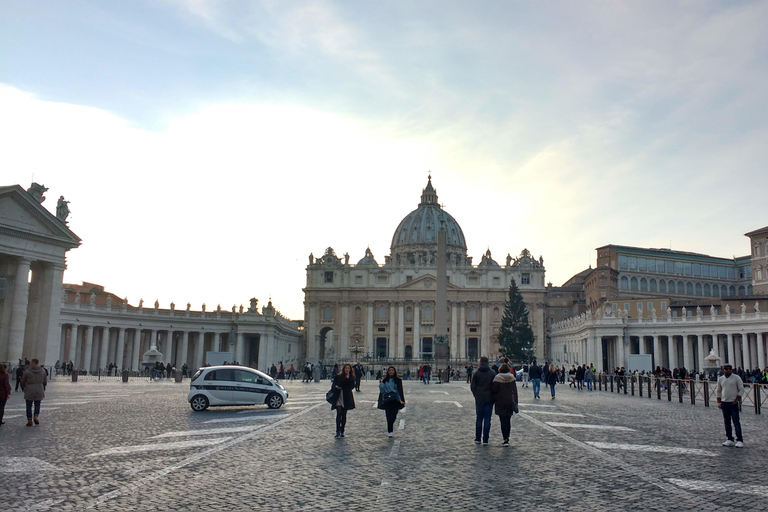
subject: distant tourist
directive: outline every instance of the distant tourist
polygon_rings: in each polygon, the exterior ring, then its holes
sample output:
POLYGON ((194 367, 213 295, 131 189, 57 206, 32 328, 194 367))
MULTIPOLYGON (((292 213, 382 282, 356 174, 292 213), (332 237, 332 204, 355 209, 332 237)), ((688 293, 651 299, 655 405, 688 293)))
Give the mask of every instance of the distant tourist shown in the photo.
POLYGON ((11 394, 10 377, 7 370, 7 365, 3 363, 0 363, 0 425, 4 424, 3 418, 5 405, 11 394))
POLYGON ((727 447, 732 447, 743 448, 743 441, 742 432, 739 415, 739 403, 744 392, 743 380, 737 375, 733 373, 733 367, 729 364, 723 365, 723 375, 718 378, 716 389, 716 396, 718 407, 722 410, 727 440, 721 444, 727 447), (735 429, 736 438, 734 443, 734 438, 731 423, 733 423, 733 429, 735 429))
POLYGON ((492 386, 494 378, 496 374, 489 366, 488 357, 481 357, 479 366, 472 379, 470 387, 475 399, 476 413, 475 438, 474 440, 475 444, 481 444, 481 435, 483 445, 489 445, 489 440, 491 419, 493 412, 493 399, 492 386))
POLYGON ((41 402, 44 398, 44 393, 47 382, 46 372, 39 365, 39 359, 32 359, 29 367, 24 373, 22 377, 22 381, 26 403, 27 426, 33 426, 33 420, 35 425, 39 424, 39 418, 41 402), (33 405, 34 407, 34 417, 33 414, 33 405))
POLYGON ((556 369, 554 365, 550 363, 549 367, 549 371, 546 379, 546 383, 550 386, 551 394, 551 398, 555 400, 555 387, 558 382, 558 378, 556 369))
POLYGON ((532 364, 529 368, 529 374, 532 386, 534 396, 535 400, 540 398, 540 389, 541 383, 542 371, 541 367, 537 363, 535 359, 532 364))
POLYGON ((402 380, 398 376, 394 366, 389 366, 386 373, 379 386, 380 391, 377 408, 385 411, 388 437, 393 437, 394 424, 396 420, 399 410, 405 407, 404 394, 402 380))
POLYGON ((354 396, 352 392, 355 385, 355 374, 350 364, 344 364, 341 370, 333 379, 332 388, 338 392, 334 394, 334 401, 331 408, 336 411, 336 438, 343 438, 345 434, 345 430, 347 418, 347 412, 355 408, 354 396))

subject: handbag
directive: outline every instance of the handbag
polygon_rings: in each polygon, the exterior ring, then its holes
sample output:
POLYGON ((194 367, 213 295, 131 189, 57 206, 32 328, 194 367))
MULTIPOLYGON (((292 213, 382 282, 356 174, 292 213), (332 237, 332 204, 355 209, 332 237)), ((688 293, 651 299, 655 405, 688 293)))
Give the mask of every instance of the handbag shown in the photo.
POLYGON ((399 395, 397 391, 387 391, 382 394, 382 403, 387 404, 396 403, 400 403, 399 395))
POLYGON ((519 414, 519 409, 518 404, 517 402, 513 402, 512 405, 512 410, 514 414, 519 414))
POLYGON ((330 390, 326 393, 326 400, 329 404, 334 405, 338 399, 338 395, 340 392, 340 390, 336 390, 332 382, 330 390))

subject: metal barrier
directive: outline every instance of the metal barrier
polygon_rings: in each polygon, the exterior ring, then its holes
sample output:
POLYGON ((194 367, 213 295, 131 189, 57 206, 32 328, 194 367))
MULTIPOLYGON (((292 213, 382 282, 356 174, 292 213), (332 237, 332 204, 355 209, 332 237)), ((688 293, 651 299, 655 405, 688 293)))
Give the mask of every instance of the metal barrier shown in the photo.
MULTIPOLYGON (((662 378, 657 378, 653 376, 622 376, 601 374, 597 376, 595 390, 634 396, 636 388, 640 397, 651 399, 655 397, 652 390, 656 389, 655 396, 656 400, 662 400, 662 394, 665 390, 666 400, 671 402, 674 395, 679 403, 690 402, 691 405, 696 405, 698 399, 706 408, 716 404, 716 381, 662 378), (647 393, 642 390, 645 385, 647 393)), ((751 407, 756 414, 761 414, 762 408, 768 404, 768 384, 756 383, 744 383, 744 392, 741 402, 741 407, 751 407)))

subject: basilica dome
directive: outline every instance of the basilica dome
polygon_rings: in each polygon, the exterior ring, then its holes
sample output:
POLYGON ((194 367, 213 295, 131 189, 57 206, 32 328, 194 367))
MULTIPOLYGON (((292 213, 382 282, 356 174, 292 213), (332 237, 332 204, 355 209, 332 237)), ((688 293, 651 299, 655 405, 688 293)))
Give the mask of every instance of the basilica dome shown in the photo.
POLYGON ((431 183, 431 176, 427 185, 423 190, 420 203, 417 209, 408 214, 399 224, 392 238, 391 249, 392 259, 400 259, 402 263, 409 263, 429 265, 433 265, 434 250, 437 243, 437 233, 442 221, 446 234, 446 246, 449 257, 458 263, 463 262, 466 257, 467 248, 465 239, 462 229, 453 217, 440 207, 436 192, 431 183))

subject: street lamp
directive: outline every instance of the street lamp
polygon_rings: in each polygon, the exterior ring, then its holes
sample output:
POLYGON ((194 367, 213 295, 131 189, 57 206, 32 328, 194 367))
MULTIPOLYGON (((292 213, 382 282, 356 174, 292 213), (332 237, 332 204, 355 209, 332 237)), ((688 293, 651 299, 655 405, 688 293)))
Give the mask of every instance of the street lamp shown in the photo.
POLYGON ((359 342, 355 341, 355 344, 349 346, 349 351, 355 355, 355 360, 358 361, 358 354, 365 352, 365 350, 363 346, 359 345, 359 342))

